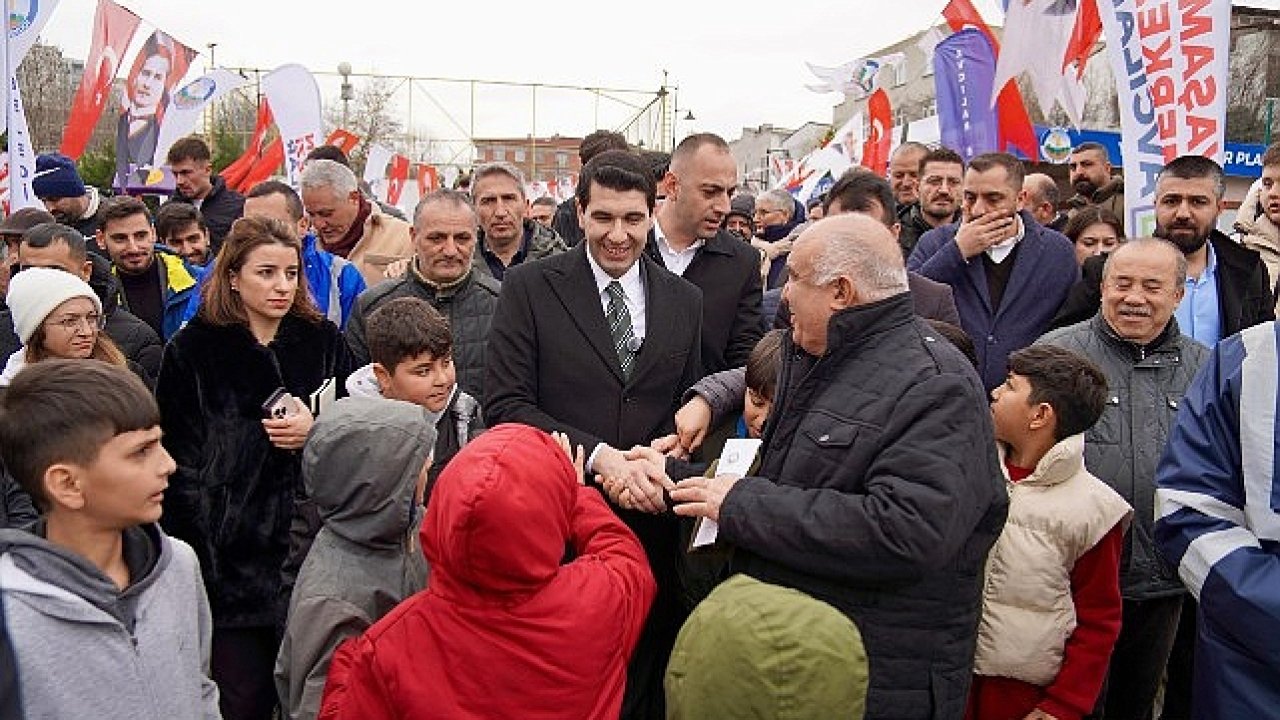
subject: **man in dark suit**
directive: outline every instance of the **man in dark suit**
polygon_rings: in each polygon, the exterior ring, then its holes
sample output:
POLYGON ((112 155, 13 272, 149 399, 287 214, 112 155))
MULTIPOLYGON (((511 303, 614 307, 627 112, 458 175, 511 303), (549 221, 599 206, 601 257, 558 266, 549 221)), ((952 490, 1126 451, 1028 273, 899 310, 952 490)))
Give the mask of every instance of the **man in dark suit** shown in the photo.
MULTIPOLYGON (((698 289, 643 255, 657 193, 653 177, 641 160, 626 151, 608 151, 597 156, 584 167, 576 194, 586 241, 567 252, 514 267, 506 274, 491 326, 487 356, 485 419, 490 423, 517 422, 568 434, 572 444, 584 448, 589 473, 624 480, 641 510, 663 509, 661 483, 671 487, 662 469, 624 451, 670 432, 679 396, 701 376, 700 339, 703 303, 698 289)), ((623 718, 662 718, 662 676, 675 636, 684 618, 675 567, 680 529, 673 515, 619 511, 645 547, 660 590, 631 662, 623 718)))
POLYGON ((745 365, 749 353, 764 332, 760 319, 762 290, 759 252, 720 227, 730 208, 730 197, 737 184, 737 165, 724 140, 714 134, 704 133, 687 136, 673 152, 669 169, 660 183, 666 199, 657 211, 646 249, 648 257, 703 290, 702 375, 745 365))

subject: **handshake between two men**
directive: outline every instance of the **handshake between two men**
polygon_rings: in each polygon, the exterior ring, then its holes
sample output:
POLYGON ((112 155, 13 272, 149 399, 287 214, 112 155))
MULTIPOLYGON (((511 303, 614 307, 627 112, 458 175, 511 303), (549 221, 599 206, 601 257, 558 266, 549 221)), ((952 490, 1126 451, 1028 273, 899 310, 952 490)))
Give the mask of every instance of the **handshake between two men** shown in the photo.
MULTIPOLYGON (((668 471, 668 458, 686 460, 700 445, 711 422, 711 412, 705 401, 696 397, 676 414, 677 433, 653 440, 649 447, 637 446, 625 451, 601 444, 592 459, 590 472, 612 502, 620 508, 655 514, 670 510, 681 516, 699 516, 718 521, 720 509, 724 499, 740 476, 727 474, 712 478, 696 476, 673 481, 668 471)), ((566 451, 573 460, 575 455, 566 447, 566 451)))

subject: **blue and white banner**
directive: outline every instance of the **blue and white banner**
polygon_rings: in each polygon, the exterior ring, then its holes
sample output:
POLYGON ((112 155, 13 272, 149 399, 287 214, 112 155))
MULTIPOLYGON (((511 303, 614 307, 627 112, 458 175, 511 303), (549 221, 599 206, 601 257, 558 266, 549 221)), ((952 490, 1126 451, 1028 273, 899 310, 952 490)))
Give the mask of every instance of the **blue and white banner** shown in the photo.
POLYGON ((7 19, 0 58, 0 77, 4 77, 4 128, 8 131, 9 187, 9 212, 28 207, 43 208, 43 203, 35 197, 31 184, 35 170, 35 152, 32 145, 16 73, 19 65, 56 6, 56 0, 4 0, 3 5, 7 19))
POLYGON ((206 106, 236 89, 248 84, 248 80, 238 74, 222 68, 217 68, 188 83, 172 94, 164 112, 154 156, 159 161, 163 161, 174 142, 193 131, 206 106))
POLYGON ((976 155, 997 150, 999 135, 992 93, 996 61, 990 42, 976 29, 967 28, 951 35, 936 46, 934 58, 936 97, 942 144, 955 150, 967 161, 976 155))
POLYGON ((1123 167, 1126 217, 1122 219, 1128 237, 1150 236, 1155 226, 1154 207, 1156 178, 1166 161, 1162 134, 1173 134, 1167 128, 1163 133, 1158 118, 1159 107, 1153 99, 1151 82, 1143 63, 1144 51, 1138 29, 1136 0, 1097 0, 1109 57, 1119 95, 1121 134, 1119 158, 1123 167))

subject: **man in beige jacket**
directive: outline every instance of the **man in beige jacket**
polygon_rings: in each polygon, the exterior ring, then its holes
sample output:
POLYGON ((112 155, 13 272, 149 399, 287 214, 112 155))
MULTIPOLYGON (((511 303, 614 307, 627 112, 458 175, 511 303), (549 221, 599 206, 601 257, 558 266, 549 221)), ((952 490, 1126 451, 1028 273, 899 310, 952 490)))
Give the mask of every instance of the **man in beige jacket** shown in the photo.
POLYGON ((408 223, 383 213, 360 193, 357 179, 349 168, 333 160, 315 159, 307 163, 300 180, 301 194, 307 214, 324 250, 344 258, 356 266, 368 285, 372 286, 384 279, 387 264, 412 257, 411 227, 408 223))

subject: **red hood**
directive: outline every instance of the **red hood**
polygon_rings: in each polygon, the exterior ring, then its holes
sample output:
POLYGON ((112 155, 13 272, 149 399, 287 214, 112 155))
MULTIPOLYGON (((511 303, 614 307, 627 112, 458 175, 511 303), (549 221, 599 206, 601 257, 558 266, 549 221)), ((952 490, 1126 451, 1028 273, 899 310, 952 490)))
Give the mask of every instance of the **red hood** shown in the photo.
POLYGON ((460 450, 440 475, 432 493, 421 532, 422 547, 431 567, 430 585, 438 593, 463 599, 472 595, 479 599, 516 601, 540 589, 555 577, 570 537, 570 521, 577 485, 575 470, 555 441, 544 432, 524 425, 504 424, 488 430, 460 450))

